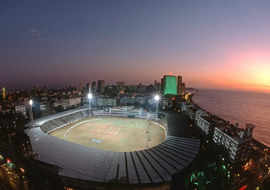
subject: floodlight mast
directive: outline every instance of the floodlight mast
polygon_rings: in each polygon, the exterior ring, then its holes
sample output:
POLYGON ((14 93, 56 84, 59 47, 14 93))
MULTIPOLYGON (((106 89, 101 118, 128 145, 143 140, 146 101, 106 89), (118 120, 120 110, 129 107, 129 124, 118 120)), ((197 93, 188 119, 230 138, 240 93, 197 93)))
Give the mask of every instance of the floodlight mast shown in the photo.
POLYGON ((93 97, 93 95, 90 91, 90 87, 89 89, 89 93, 87 94, 88 102, 88 106, 89 104, 88 109, 89 114, 90 116, 91 106, 91 101, 93 97))
POLYGON ((154 99, 157 103, 158 101, 159 103, 160 97, 157 93, 154 97, 154 99))
POLYGON ((31 99, 29 100, 30 112, 29 110, 30 121, 33 121, 34 117, 33 119, 33 109, 32 111, 33 104, 33 100, 31 99))
POLYGON ((160 99, 160 95, 158 94, 157 94, 154 96, 154 100, 156 104, 156 116, 158 120, 158 111, 160 99))

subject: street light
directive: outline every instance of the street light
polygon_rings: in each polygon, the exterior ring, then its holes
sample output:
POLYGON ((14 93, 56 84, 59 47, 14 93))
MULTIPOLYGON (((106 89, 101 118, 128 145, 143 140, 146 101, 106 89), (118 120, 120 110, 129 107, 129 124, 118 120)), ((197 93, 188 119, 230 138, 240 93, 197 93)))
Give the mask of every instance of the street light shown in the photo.
POLYGON ((158 120, 158 109, 159 105, 160 97, 157 93, 154 97, 154 101, 156 102, 156 116, 158 120))
POLYGON ((33 121, 33 110, 32 112, 33 100, 31 98, 29 101, 30 109, 30 114, 29 112, 30 117, 30 120, 33 121))
POLYGON ((89 105, 88 109, 89 113, 90 116, 91 105, 91 101, 93 97, 93 94, 89 92, 87 96, 89 105))

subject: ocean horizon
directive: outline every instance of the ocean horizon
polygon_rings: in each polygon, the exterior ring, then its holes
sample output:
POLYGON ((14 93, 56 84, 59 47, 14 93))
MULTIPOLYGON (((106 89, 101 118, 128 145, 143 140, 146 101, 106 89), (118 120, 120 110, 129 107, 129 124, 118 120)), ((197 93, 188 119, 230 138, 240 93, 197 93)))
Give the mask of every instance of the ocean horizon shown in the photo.
POLYGON ((255 125, 254 133, 253 137, 257 140, 266 145, 270 147, 270 93, 259 92, 251 91, 223 90, 217 89, 200 89, 194 94, 193 99, 194 103, 198 104, 199 106, 207 111, 233 123, 233 124, 238 123, 240 127, 244 128, 247 123, 251 123, 255 125))

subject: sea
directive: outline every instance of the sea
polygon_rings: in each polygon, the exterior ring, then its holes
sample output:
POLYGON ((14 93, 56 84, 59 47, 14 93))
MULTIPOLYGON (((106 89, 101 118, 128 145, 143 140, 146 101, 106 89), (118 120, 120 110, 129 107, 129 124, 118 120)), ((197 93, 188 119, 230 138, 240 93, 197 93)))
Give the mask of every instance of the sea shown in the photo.
POLYGON ((240 127, 244 128, 246 123, 251 123, 255 125, 253 137, 260 142, 270 147, 270 93, 264 93, 241 91, 236 91, 214 90, 208 90, 200 89, 193 97, 193 101, 202 108, 213 114, 214 114, 226 120, 228 120, 232 123, 239 123, 240 127))

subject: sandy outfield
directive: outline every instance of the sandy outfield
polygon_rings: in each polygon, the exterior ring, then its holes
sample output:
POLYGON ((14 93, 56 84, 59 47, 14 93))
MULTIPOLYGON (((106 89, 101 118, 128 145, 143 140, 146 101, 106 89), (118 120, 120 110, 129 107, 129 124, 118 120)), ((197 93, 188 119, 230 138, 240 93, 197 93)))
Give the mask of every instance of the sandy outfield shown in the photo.
POLYGON ((141 119, 133 118, 111 117, 96 117, 82 120, 73 124, 57 130, 50 133, 50 135, 75 143, 88 147, 117 152, 126 152, 137 151, 150 148, 155 146, 161 143, 165 140, 166 136, 165 129, 157 123, 152 121, 141 119))

